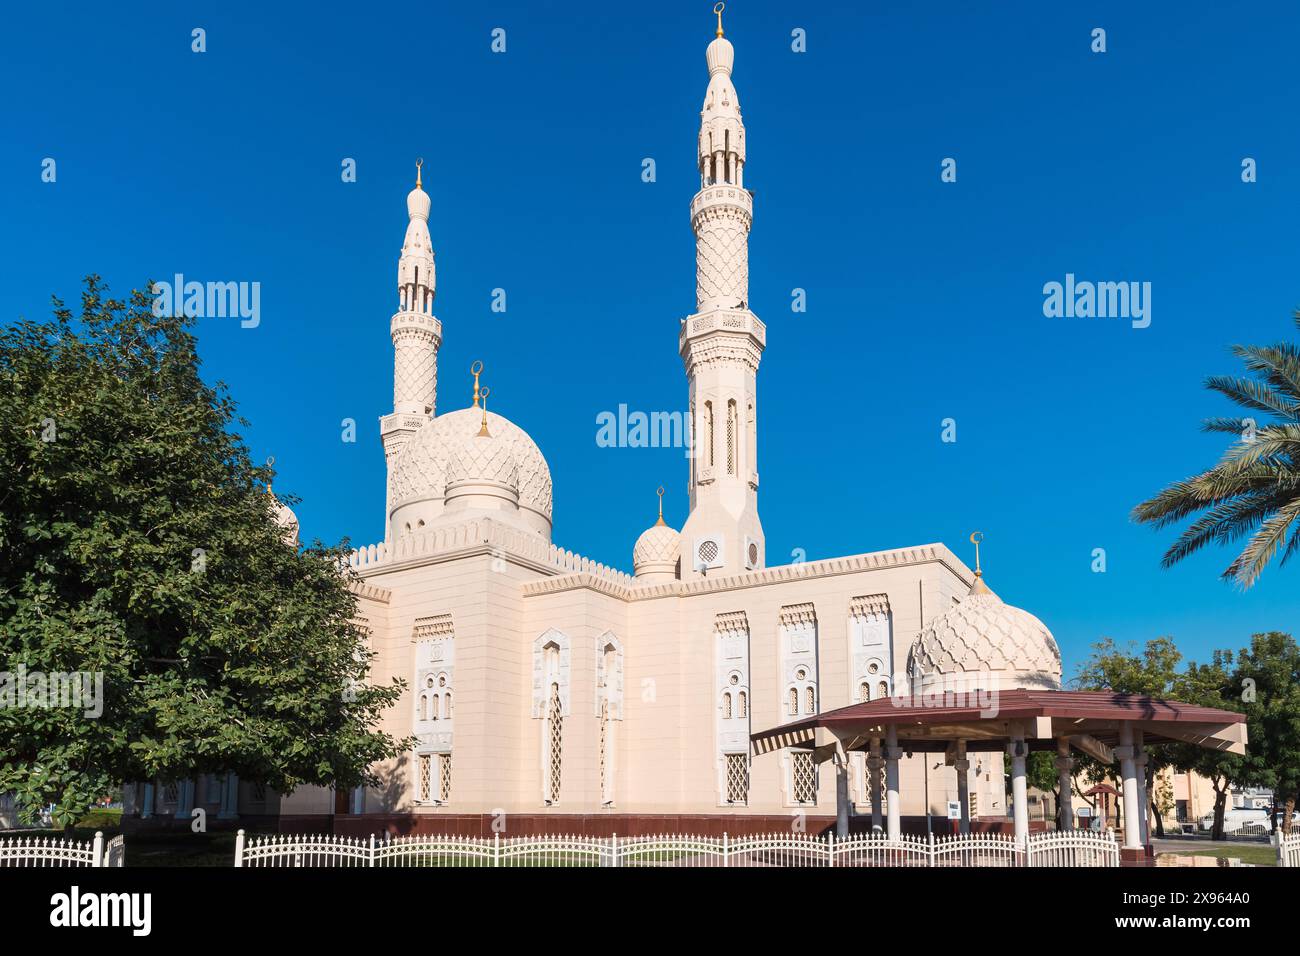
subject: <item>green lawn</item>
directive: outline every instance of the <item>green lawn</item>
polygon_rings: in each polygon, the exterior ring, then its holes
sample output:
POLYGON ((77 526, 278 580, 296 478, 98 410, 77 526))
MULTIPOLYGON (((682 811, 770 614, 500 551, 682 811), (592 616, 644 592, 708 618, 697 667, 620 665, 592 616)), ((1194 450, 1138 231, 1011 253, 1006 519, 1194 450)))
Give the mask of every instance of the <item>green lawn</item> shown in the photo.
POLYGON ((1180 847, 1175 851, 1163 851, 1173 855, 1184 856, 1206 856, 1218 858, 1236 858, 1245 863, 1261 866, 1276 866, 1277 850, 1270 844, 1247 846, 1190 846, 1186 848, 1180 847))

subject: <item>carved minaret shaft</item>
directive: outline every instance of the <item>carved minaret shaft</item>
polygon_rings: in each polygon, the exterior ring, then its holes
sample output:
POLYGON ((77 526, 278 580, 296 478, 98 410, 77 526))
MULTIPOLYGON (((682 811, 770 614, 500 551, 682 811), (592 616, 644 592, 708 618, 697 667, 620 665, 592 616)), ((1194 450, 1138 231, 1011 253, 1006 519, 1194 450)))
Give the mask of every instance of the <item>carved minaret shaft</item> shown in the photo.
POLYGON ((720 15, 717 35, 705 52, 710 76, 701 117, 697 155, 702 187, 691 202, 691 220, 697 243, 697 312, 683 321, 678 342, 688 378, 694 449, 690 479, 690 515, 682 532, 682 577, 734 573, 765 565, 764 540, 757 509, 756 404, 756 375, 765 343, 765 326, 748 308, 748 236, 752 222, 753 196, 743 185, 746 157, 745 132, 736 92, 731 80, 735 49, 722 34, 720 15))
MULTIPOLYGON (((394 351, 394 411, 381 419, 381 433, 390 479, 397 454, 411 437, 436 411, 437 352, 442 340, 440 322, 432 313, 436 284, 436 272, 428 222, 431 198, 423 191, 417 163, 417 184, 407 197, 409 221, 398 266, 398 309, 391 319, 390 328, 394 351)), ((386 515, 392 511, 390 499, 386 504, 386 515)))

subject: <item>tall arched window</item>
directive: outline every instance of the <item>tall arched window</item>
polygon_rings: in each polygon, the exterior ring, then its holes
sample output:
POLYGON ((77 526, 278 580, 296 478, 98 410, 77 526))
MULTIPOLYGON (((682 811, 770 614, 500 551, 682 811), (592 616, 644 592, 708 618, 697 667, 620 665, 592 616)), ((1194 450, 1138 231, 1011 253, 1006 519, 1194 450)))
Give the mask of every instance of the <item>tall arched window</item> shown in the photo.
POLYGON ((736 404, 734 400, 729 400, 727 406, 727 430, 726 434, 727 450, 727 466, 729 474, 736 475, 736 404))
POLYGON ((730 719, 733 715, 732 698, 731 693, 727 692, 723 694, 723 715, 724 719, 730 719))
POLYGON ((868 702, 871 698, 870 684, 867 682, 862 682, 859 689, 859 700, 862 702, 868 702))
POLYGON ((563 718, 559 688, 558 684, 553 684, 548 708, 549 742, 548 780, 550 797, 548 803, 557 803, 561 792, 562 769, 563 718))
POLYGON ((788 698, 788 715, 797 715, 798 711, 798 693, 797 689, 793 687, 789 689, 788 698))
POLYGON ((709 467, 713 467, 715 462, 714 421, 712 401, 705 401, 705 417, 704 426, 706 434, 706 440, 707 462, 709 467))
POLYGON ((815 689, 811 686, 807 687, 805 692, 806 700, 806 708, 805 712, 808 714, 812 714, 816 712, 815 701, 815 689))
POLYGON ((747 698, 747 693, 743 690, 738 693, 739 712, 738 716, 742 718, 748 717, 747 698))

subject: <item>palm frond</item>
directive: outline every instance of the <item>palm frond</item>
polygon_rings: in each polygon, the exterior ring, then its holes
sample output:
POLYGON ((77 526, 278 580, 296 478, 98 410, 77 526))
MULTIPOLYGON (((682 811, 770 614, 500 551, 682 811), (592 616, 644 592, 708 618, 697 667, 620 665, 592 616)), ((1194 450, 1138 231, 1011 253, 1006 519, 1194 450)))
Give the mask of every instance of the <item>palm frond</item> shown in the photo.
POLYGON ((1252 586, 1257 580, 1264 568, 1282 546, 1286 538, 1288 530, 1300 515, 1300 498, 1281 507, 1260 526, 1245 548, 1224 572, 1224 577, 1233 579, 1244 588, 1252 586))
POLYGON ((1216 375, 1206 379, 1205 386, 1224 395, 1240 405, 1261 411, 1274 413, 1283 418, 1295 418, 1296 414, 1295 404, 1268 385, 1251 379, 1222 375, 1216 375))

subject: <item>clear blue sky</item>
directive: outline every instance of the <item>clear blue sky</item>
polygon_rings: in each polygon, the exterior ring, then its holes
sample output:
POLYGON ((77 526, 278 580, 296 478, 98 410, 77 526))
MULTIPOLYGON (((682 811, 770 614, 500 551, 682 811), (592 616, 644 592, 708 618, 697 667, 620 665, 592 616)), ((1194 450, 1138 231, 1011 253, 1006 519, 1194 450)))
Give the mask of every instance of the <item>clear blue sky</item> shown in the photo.
MULTIPOLYGON (((986 531, 985 569, 1001 596, 1038 614, 1058 636, 1071 675, 1093 640, 1171 636, 1193 658, 1300 620, 1299 567, 1271 570, 1244 595, 1216 578, 1232 555, 1219 550, 1163 572, 1158 557, 1174 537, 1130 522, 1137 501, 1215 461, 1223 439, 1198 433, 1200 418, 1234 410, 1201 387, 1206 374, 1238 370, 1228 345, 1287 338, 1299 296, 1295 210, 1300 204, 1300 131, 1294 46, 1300 14, 1266 4, 1146 4, 734 2, 725 17, 750 144, 745 184, 758 192, 751 253, 751 304, 770 329, 759 381, 760 506, 772 565, 803 548, 809 560, 942 540, 970 562, 969 531, 986 531), (1152 324, 1043 317, 1041 286, 1070 272, 1083 279, 1152 282, 1152 324), (1107 29, 1107 53, 1089 52, 1092 27, 1107 29), (942 158, 958 160, 958 182, 940 183, 942 158), (1242 158, 1257 159, 1259 182, 1241 183, 1242 158), (957 419, 958 442, 939 441, 944 417, 957 419), (807 289, 807 313, 790 311, 792 288, 807 289), (807 31, 807 53, 791 52, 793 28, 807 31), (1096 547, 1107 549, 1107 573, 1090 571, 1096 547)), ((206 376, 227 382, 248 420, 253 453, 277 457, 277 490, 297 494, 305 535, 365 544, 382 538, 384 469, 377 418, 391 409, 390 315, 414 157, 425 156, 442 325, 439 410, 467 405, 470 361, 484 359, 496 409, 531 432, 553 468, 557 544, 628 570, 635 536, 654 520, 654 486, 667 485, 666 518, 684 520, 686 465, 679 450, 597 448, 595 416, 605 409, 675 410, 687 403, 676 328, 694 306, 694 252, 687 205, 698 184, 693 154, 713 21, 708 1, 649 5, 536 3, 200 4, 24 4, 7 11, 0 47, 5 149, 0 150, 0 318, 46 313, 50 293, 75 301, 81 275, 99 271, 117 291, 170 275, 262 283, 262 325, 212 318, 198 326, 206 376), (191 53, 191 28, 206 28, 208 52, 191 53), (339 440, 345 416, 360 423, 355 445, 339 440), (57 183, 40 182, 42 158, 57 159, 57 183), (489 311, 494 287, 507 289, 508 312, 489 311), (358 182, 341 182, 342 158, 357 159, 358 182), (506 29, 507 53, 490 52, 492 28, 506 29), (657 160, 657 183, 640 181, 644 157, 657 160)))

